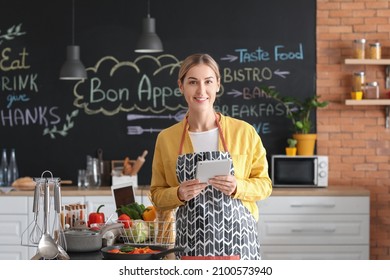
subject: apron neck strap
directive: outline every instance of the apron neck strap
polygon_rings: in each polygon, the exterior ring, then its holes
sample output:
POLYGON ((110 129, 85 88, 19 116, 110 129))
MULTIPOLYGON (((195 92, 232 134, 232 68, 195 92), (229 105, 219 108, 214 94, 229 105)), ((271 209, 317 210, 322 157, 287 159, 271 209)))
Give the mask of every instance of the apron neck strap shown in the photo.
MULTIPOLYGON (((219 134, 220 137, 224 148, 225 152, 228 152, 228 150, 226 142, 223 134, 222 131, 221 127, 219 123, 217 114, 215 114, 215 121, 218 128, 219 134)), ((179 155, 183 154, 182 153, 184 142, 185 137, 188 126, 188 115, 185 120, 185 123, 181 139, 179 150, 179 155)))
POLYGON ((184 128, 182 134, 179 150, 179 153, 177 154, 181 155, 182 153, 182 151, 184 143, 185 136, 188 125, 188 119, 186 116, 185 121, 185 123, 184 128))

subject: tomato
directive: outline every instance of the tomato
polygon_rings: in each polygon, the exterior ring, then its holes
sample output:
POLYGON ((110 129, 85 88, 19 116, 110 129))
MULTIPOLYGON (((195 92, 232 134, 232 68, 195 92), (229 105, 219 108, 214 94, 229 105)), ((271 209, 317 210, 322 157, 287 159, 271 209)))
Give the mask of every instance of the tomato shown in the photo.
POLYGON ((118 218, 118 222, 120 222, 124 224, 124 228, 130 228, 132 225, 132 221, 130 217, 126 214, 121 214, 118 218))

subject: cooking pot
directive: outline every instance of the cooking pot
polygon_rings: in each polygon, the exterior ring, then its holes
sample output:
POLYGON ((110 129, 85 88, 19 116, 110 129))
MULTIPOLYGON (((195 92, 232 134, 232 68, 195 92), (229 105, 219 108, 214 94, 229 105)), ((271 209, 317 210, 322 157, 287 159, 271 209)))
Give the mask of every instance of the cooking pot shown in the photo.
POLYGON ((101 249, 102 254, 104 259, 111 260, 158 260, 171 253, 179 251, 186 251, 186 249, 181 247, 176 247, 168 249, 166 247, 153 245, 149 245, 127 244, 120 244, 122 245, 117 245, 105 247, 101 249), (127 246, 130 245, 139 248, 149 247, 150 249, 159 251, 161 252, 155 253, 137 254, 115 253, 111 253, 108 251, 115 249, 119 249, 123 246, 127 246))
POLYGON ((97 251, 101 249, 103 244, 103 237, 106 232, 115 229, 122 228, 124 224, 118 223, 113 223, 113 224, 103 226, 100 231, 93 231, 88 229, 78 230, 69 230, 65 231, 65 235, 67 247, 67 252, 88 252, 97 251))

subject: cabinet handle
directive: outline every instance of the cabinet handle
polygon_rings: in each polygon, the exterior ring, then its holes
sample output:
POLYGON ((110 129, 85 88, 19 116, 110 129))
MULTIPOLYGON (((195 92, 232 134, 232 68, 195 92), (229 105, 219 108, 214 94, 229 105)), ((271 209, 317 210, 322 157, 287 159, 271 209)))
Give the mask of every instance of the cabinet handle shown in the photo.
POLYGON ((299 208, 307 207, 318 208, 333 208, 335 207, 335 203, 327 204, 304 204, 300 203, 294 204, 294 203, 289 205, 292 207, 299 208))
POLYGON ((334 228, 293 228, 292 227, 291 232, 302 232, 300 233, 307 232, 314 233, 321 232, 325 232, 327 233, 334 232, 337 230, 334 228))

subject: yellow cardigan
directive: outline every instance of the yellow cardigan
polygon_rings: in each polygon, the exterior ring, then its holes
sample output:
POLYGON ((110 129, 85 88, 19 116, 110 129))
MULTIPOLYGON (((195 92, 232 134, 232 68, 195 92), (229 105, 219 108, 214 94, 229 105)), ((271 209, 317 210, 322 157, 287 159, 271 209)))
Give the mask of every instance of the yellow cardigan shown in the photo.
MULTIPOLYGON (((243 121, 220 114, 220 124, 227 146, 232 157, 237 183, 237 190, 233 198, 241 199, 243 203, 258 221, 258 209, 255 201, 264 199, 270 196, 272 191, 272 183, 268 173, 268 163, 266 157, 266 151, 259 136, 253 126, 243 121)), ((151 197, 154 204, 161 210, 170 210, 185 204, 178 197, 177 192, 179 184, 176 174, 176 162, 178 155, 182 134, 186 123, 183 119, 182 121, 160 132, 157 138, 152 166, 151 191, 151 197)), ((193 153, 194 151, 187 129, 185 136, 182 154, 193 153)), ((219 141, 219 150, 224 151, 222 141, 219 141)))

